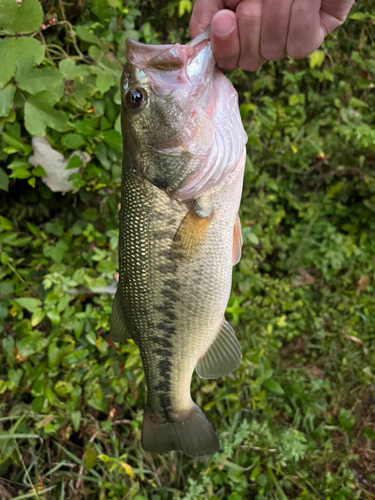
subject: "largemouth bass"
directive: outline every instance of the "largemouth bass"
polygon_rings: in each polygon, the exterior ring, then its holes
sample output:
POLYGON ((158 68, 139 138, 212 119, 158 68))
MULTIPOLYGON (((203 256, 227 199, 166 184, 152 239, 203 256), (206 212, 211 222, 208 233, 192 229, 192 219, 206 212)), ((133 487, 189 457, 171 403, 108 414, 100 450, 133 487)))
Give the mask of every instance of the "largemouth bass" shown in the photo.
POLYGON ((119 255, 119 284, 114 301, 110 326, 112 339, 118 343, 132 338, 140 350, 147 386, 147 397, 142 430, 142 445, 145 450, 159 453, 178 450, 190 456, 209 455, 219 450, 219 443, 213 428, 190 395, 191 378, 195 368, 201 378, 215 378, 229 374, 239 366, 241 359, 240 346, 232 328, 224 318, 231 287, 232 267, 240 258, 242 242, 238 210, 241 197, 247 136, 243 128, 239 113, 237 93, 227 78, 216 68, 210 45, 209 33, 205 32, 187 45, 146 45, 127 39, 127 60, 121 81, 123 154, 121 197, 119 255))

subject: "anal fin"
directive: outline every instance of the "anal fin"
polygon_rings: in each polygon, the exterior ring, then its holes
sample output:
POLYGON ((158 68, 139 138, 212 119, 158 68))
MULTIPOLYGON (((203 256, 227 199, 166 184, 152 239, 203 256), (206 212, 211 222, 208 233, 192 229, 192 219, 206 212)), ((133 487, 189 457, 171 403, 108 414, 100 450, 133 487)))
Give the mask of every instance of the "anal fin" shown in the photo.
POLYGON ((121 298, 120 283, 119 285, 114 298, 110 320, 110 334, 112 341, 117 342, 122 342, 132 337, 131 336, 126 328, 125 321, 121 306, 121 298))
POLYGON ((235 223, 233 231, 233 242, 232 265, 234 266, 240 261, 241 257, 243 242, 242 236, 240 219, 238 214, 237 214, 235 223))
POLYGON ((202 378, 208 379, 221 377, 230 374, 239 367, 242 358, 240 345, 236 337, 233 329, 225 319, 223 319, 218 335, 207 351, 204 356, 199 359, 196 368, 197 374, 202 378))

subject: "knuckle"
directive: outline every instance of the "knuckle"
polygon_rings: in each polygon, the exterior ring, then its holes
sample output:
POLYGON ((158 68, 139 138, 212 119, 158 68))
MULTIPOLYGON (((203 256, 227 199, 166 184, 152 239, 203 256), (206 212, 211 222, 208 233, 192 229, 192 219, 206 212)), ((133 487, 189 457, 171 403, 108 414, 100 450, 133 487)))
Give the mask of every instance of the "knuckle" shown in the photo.
POLYGON ((249 9, 247 4, 241 2, 236 9, 236 13, 238 21, 239 26, 249 27, 249 25, 253 25, 261 22, 261 9, 255 8, 249 9))
POLYGON ((232 60, 235 60, 236 63, 238 59, 238 48, 229 44, 227 44, 227 46, 221 44, 219 45, 214 44, 213 50, 215 59, 223 64, 228 64, 228 63, 232 64, 232 60))

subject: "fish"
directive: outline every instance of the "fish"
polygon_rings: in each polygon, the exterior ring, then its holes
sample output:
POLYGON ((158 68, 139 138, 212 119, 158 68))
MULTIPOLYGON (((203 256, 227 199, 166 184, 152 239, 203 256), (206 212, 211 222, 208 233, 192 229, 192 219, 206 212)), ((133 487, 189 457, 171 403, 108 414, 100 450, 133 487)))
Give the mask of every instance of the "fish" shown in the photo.
POLYGON ((123 149, 121 192, 121 207, 119 213, 119 280, 110 318, 111 339, 116 343, 132 339, 139 348, 147 387, 147 399, 144 410, 141 443, 144 450, 161 454, 176 450, 192 457, 207 456, 221 450, 214 428, 192 399, 190 389, 194 369, 201 378, 212 379, 227 375, 237 369, 241 362, 241 348, 232 328, 224 316, 231 290, 232 268, 240 259, 242 243, 241 226, 238 213, 242 191, 247 139, 240 117, 237 93, 231 83, 215 65, 208 30, 185 45, 147 45, 128 38, 126 42, 127 59, 121 79, 121 122, 123 149))

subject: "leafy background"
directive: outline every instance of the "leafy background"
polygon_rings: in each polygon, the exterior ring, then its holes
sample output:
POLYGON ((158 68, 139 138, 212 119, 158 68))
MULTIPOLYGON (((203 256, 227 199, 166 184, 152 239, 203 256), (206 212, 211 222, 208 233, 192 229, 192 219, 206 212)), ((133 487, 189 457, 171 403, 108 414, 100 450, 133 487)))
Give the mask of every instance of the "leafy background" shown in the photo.
POLYGON ((242 260, 234 270, 233 289, 227 312, 243 347, 243 365, 232 375, 212 382, 193 377, 192 394, 218 431, 223 451, 208 459, 188 459, 172 452, 169 456, 150 455, 141 451, 140 434, 145 387, 139 354, 133 342, 115 346, 107 335, 113 287, 116 283, 121 152, 119 79, 125 59, 124 41, 128 35, 147 43, 187 42, 191 1, 81 0, 69 3, 62 0, 0 0, 0 265, 0 498, 152 500, 177 499, 281 500, 290 499, 338 500, 375 498, 375 332, 374 272, 375 268, 375 132, 374 128, 375 18, 372 0, 359 1, 344 26, 335 31, 308 60, 269 63, 252 75, 239 70, 229 75, 239 92, 241 113, 249 141, 241 215, 244 243, 242 260), (67 160, 72 190, 65 194, 51 191, 44 181, 47 167, 27 162, 33 153, 32 137, 44 137, 67 160))

